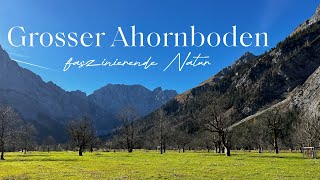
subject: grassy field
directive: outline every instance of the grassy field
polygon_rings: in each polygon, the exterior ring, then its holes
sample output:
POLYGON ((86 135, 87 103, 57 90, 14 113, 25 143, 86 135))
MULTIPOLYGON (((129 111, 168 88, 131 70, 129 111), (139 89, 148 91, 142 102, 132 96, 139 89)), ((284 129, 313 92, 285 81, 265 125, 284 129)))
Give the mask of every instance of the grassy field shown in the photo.
POLYGON ((320 179, 320 159, 304 159, 300 153, 282 153, 278 155, 270 153, 264 153, 260 154, 252 152, 232 152, 232 157, 226 157, 222 154, 209 153, 205 152, 193 152, 179 153, 170 151, 166 154, 161 155, 156 152, 135 151, 132 155, 125 152, 105 152, 85 153, 83 157, 79 157, 76 152, 52 152, 48 153, 42 152, 30 152, 25 155, 21 153, 6 153, 6 160, 0 162, 0 178, 5 179, 106 179, 214 179, 220 178, 227 179, 320 179))

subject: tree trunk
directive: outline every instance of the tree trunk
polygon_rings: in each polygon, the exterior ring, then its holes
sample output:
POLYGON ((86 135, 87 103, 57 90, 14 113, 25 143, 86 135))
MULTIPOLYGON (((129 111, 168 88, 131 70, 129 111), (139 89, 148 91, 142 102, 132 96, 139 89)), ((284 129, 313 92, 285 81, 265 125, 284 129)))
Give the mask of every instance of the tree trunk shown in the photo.
POLYGON ((163 138, 162 124, 162 120, 160 117, 160 154, 163 154, 163 141, 164 143, 163 138))
POLYGON ((131 141, 130 140, 128 152, 131 153, 133 152, 133 146, 131 141))
POLYGON ((130 138, 126 137, 127 145, 127 150, 129 154, 130 152, 130 144, 129 139, 130 138))
POLYGON ((275 153, 278 154, 279 154, 279 149, 277 139, 276 137, 274 140, 274 145, 275 153))
POLYGON ((228 142, 224 142, 223 144, 224 148, 223 149, 225 153, 226 156, 231 156, 231 147, 228 142))
POLYGON ((1 143, 1 160, 5 160, 4 157, 4 143, 1 143))
POLYGON ((303 145, 300 144, 300 153, 303 153, 303 145))
POLYGON ((4 157, 4 151, 2 149, 1 154, 1 160, 5 160, 4 157))
POLYGON ((80 146, 79 151, 79 156, 83 156, 83 146, 80 146))
POLYGON ((183 145, 183 154, 185 151, 185 145, 183 145))
POLYGON ((259 153, 262 153, 262 148, 259 144, 258 149, 259 153))
POLYGON ((218 144, 218 153, 224 153, 222 148, 221 145, 221 141, 219 141, 218 144))
POLYGON ((221 136, 221 140, 224 147, 224 149, 223 149, 225 152, 226 156, 231 156, 231 151, 230 153, 231 146, 228 141, 225 134, 222 134, 221 136))
POLYGON ((221 146, 220 148, 220 152, 223 153, 225 153, 225 148, 221 146))
POLYGON ((226 154, 226 156, 231 156, 230 148, 228 147, 225 148, 226 154))

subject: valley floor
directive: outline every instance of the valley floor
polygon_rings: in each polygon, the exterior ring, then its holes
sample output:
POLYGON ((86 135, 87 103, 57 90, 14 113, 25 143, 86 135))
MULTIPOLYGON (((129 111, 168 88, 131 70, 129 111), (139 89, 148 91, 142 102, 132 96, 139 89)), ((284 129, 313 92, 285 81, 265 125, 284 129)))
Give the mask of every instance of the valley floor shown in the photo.
POLYGON ((161 155, 157 152, 136 151, 131 154, 124 152, 103 152, 85 153, 83 157, 79 157, 76 152, 30 152, 25 155, 21 153, 6 153, 6 161, 0 161, 0 178, 5 179, 219 179, 223 178, 230 179, 315 179, 320 178, 320 159, 309 159, 303 158, 301 153, 282 153, 278 155, 271 153, 264 153, 260 154, 253 152, 232 152, 232 157, 226 157, 222 154, 209 153, 205 152, 191 152, 181 153, 170 151, 168 153, 161 155))

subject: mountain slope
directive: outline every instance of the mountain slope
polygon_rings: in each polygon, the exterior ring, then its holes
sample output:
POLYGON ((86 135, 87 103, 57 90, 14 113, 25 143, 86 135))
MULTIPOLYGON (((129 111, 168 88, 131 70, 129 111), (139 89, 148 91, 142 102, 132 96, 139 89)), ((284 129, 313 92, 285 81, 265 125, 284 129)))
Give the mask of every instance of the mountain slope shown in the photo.
MULTIPOLYGON (((66 120, 72 118, 76 117, 83 112, 86 114, 94 114, 95 109, 93 105, 88 102, 84 93, 78 92, 66 92, 51 82, 46 83, 37 75, 26 69, 20 67, 16 62, 12 61, 7 53, 0 47, 0 104, 7 104, 15 108, 22 116, 26 120, 32 121, 37 125, 50 119, 53 120, 53 127, 61 127, 66 120)), ((45 126, 38 126, 39 131, 50 131, 51 127, 47 127, 45 126), (41 130, 42 127, 45 130, 41 130)), ((58 128, 56 134, 62 134, 63 128, 58 128)), ((60 141, 63 137, 57 137, 60 141)))
POLYGON ((210 78, 200 84, 199 86, 185 92, 177 96, 176 97, 177 100, 182 103, 187 100, 191 98, 192 98, 193 94, 192 91, 194 91, 196 89, 204 89, 208 86, 212 86, 216 84, 220 84, 218 83, 227 76, 234 72, 234 71, 238 71, 239 67, 245 63, 249 63, 258 58, 258 57, 249 52, 247 52, 242 56, 230 66, 227 67, 223 69, 219 72, 210 78))
POLYGON ((106 121, 101 121, 101 120, 96 123, 98 127, 104 127, 104 129, 98 128, 99 134, 104 135, 111 132, 114 127, 118 126, 120 122, 117 119, 117 117, 122 110, 126 108, 133 108, 141 118, 159 108, 177 95, 177 92, 173 90, 162 90, 161 88, 157 88, 152 91, 140 85, 131 85, 113 84, 109 84, 95 91, 90 95, 88 97, 88 101, 95 105, 99 112, 103 112, 105 114, 100 118, 108 120, 106 121))
POLYGON ((320 117, 320 66, 306 81, 302 86, 299 86, 291 92, 289 96, 284 100, 268 108, 258 112, 253 115, 247 117, 229 127, 230 130, 248 121, 252 120, 268 113, 277 110, 275 109, 280 109, 284 112, 289 111, 295 108, 299 111, 299 115, 303 118, 308 118, 316 116, 316 117, 320 117))
POLYGON ((109 85, 94 92, 92 95, 88 96, 84 93, 80 91, 73 91, 69 92, 64 90, 52 82, 44 82, 41 77, 26 69, 19 66, 16 62, 11 60, 8 54, 0 47, 0 104, 7 104, 15 108, 21 114, 24 119, 31 121, 37 126, 40 136, 44 137, 48 134, 55 134, 58 140, 63 140, 64 129, 63 126, 69 119, 77 118, 82 115, 86 115, 95 121, 99 131, 110 132, 116 125, 116 114, 124 107, 130 104, 134 104, 140 114, 144 115, 160 107, 165 103, 176 95, 176 91, 164 91, 160 88, 151 91, 142 86, 109 85))
POLYGON ((114 85, 109 83, 108 85, 97 90, 89 96, 89 100, 103 109, 113 112, 118 112, 127 107, 131 106, 135 108, 141 116, 143 116, 162 106, 165 103, 172 98, 177 95, 176 91, 170 90, 164 90, 163 92, 161 88, 157 88, 152 91, 140 85, 130 85, 132 86, 118 84, 114 85))
POLYGON ((93 110, 90 103, 86 99, 86 94, 79 91, 71 92, 67 92, 51 82, 45 83, 39 76, 28 70, 20 67, 16 62, 12 61, 6 52, 0 47, 0 79, 1 103, 9 104, 15 107, 25 118, 30 119, 37 118, 38 114, 45 111, 50 116, 58 119, 61 117, 66 117, 71 118, 78 114, 78 112, 86 112, 91 113, 93 110))
MULTIPOLYGON (((286 99, 295 88, 302 85, 308 78, 320 65, 320 24, 317 18, 319 14, 319 7, 314 15, 311 19, 313 23, 309 24, 286 39, 268 52, 257 57, 249 55, 249 60, 241 61, 242 57, 233 65, 224 69, 200 85, 178 96, 173 100, 163 106, 162 110, 166 112, 171 127, 175 128, 176 131, 181 131, 190 135, 193 137, 201 131, 202 127, 202 120, 209 117, 202 113, 202 110, 207 108, 213 102, 217 107, 221 108, 222 113, 228 114, 232 113, 234 121, 237 122, 247 117, 274 105, 286 99)), ((156 124, 156 112, 136 123, 138 126, 142 126, 142 133, 148 136, 155 132, 156 124)), ((247 52, 244 57, 248 56, 247 52)))

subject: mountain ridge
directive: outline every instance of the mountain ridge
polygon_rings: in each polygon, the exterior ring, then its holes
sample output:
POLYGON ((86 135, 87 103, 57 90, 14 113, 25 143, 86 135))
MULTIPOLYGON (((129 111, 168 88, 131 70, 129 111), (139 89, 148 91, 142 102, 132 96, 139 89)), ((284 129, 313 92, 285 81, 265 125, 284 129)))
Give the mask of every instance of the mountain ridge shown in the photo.
MULTIPOLYGON (((71 119, 77 118, 82 115, 89 116, 95 123, 99 131, 109 132, 119 124, 117 121, 117 113, 120 113, 121 109, 129 104, 125 101, 121 101, 123 103, 117 103, 117 108, 113 108, 111 102, 118 102, 124 99, 131 99, 131 102, 136 102, 135 104, 131 103, 141 116, 148 114, 155 109, 160 107, 178 93, 173 90, 162 90, 162 88, 157 88, 154 90, 150 90, 141 85, 107 85, 97 90, 89 95, 79 90, 73 91, 66 91, 52 81, 44 82, 40 76, 25 68, 19 66, 19 64, 11 59, 8 53, 0 46, 0 104, 8 104, 17 110, 24 119, 31 121, 38 125, 38 129, 40 129, 47 124, 53 123, 56 126, 63 127, 66 122, 71 119), (111 97, 107 92, 102 96, 97 93, 104 88, 113 93, 111 97), (93 99, 108 99, 98 104, 93 99), (140 92, 140 96, 134 96, 140 92), (145 108, 149 103, 150 107, 145 108), (139 101, 138 98, 144 98, 139 101)), ((50 130, 41 130, 40 136, 45 136, 45 132, 50 130)), ((65 128, 57 128, 61 131, 65 128)))
POLYGON ((319 7, 315 15, 310 19, 316 19, 317 21, 298 31, 281 42, 267 52, 258 56, 251 55, 248 53, 244 54, 244 58, 249 55, 249 60, 241 61, 241 57, 232 65, 222 70, 198 86, 187 91, 177 96, 155 112, 145 117, 136 123, 144 137, 140 143, 147 147, 154 142, 148 140, 148 136, 152 136, 152 133, 156 131, 157 124, 156 119, 158 112, 165 111, 168 120, 169 126, 174 128, 174 132, 181 133, 190 138, 192 142, 196 136, 201 136, 203 129, 202 119, 211 119, 203 111, 213 104, 221 111, 220 115, 232 118, 233 124, 238 122, 257 113, 265 110, 279 103, 282 105, 287 103, 280 103, 288 98, 298 87, 303 86, 310 76, 312 76, 320 66, 320 25, 318 17, 319 7))
POLYGON ((290 36, 292 36, 301 31, 302 31, 310 26, 315 23, 319 21, 320 19, 320 5, 319 5, 316 10, 312 17, 311 17, 304 22, 296 28, 290 36))

